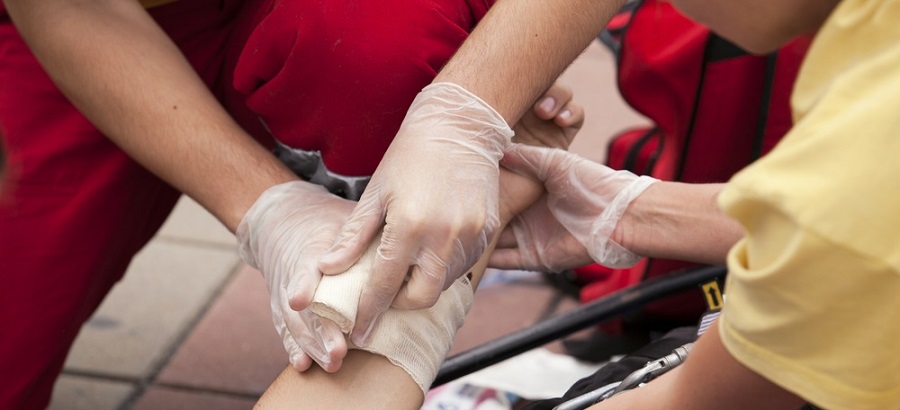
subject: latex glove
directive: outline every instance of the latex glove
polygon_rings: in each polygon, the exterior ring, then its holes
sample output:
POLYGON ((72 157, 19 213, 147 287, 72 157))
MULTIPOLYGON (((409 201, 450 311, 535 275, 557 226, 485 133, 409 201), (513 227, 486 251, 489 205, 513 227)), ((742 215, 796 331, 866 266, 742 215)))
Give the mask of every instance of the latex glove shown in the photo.
POLYGON ((461 87, 450 83, 434 83, 424 88, 414 100, 396 136, 373 176, 351 218, 345 225, 329 255, 320 260, 319 269, 326 274, 338 274, 346 270, 360 257, 382 227, 383 233, 369 281, 360 298, 359 311, 350 337, 354 344, 363 345, 378 316, 391 306, 401 309, 417 309, 433 306, 442 291, 467 272, 480 257, 500 223, 498 206, 499 176, 499 161, 513 133, 500 115, 484 102, 461 87))
POLYGON ((299 371, 307 370, 314 359, 325 371, 337 371, 347 351, 346 341, 339 327, 330 320, 320 318, 307 309, 322 276, 316 265, 320 257, 331 247, 338 232, 353 210, 355 203, 332 195, 323 188, 303 181, 293 181, 274 186, 265 191, 242 218, 236 232, 240 255, 245 262, 260 271, 265 279, 270 294, 273 323, 289 356, 292 366, 299 371))
POLYGON ((509 222, 500 237, 496 246, 489 259, 488 266, 497 269, 521 269, 545 272, 560 272, 592 263, 593 261, 587 250, 552 214, 547 204, 548 195, 545 193, 541 198, 509 222))
POLYGON ((512 222, 510 228, 514 232, 523 263, 531 264, 528 268, 543 266, 555 270, 584 260, 578 256, 586 251, 593 260, 603 265, 615 268, 632 266, 641 258, 610 239, 619 221, 630 203, 648 187, 659 180, 646 176, 637 176, 627 171, 617 171, 595 162, 562 150, 514 144, 506 152, 502 162, 503 167, 544 182, 547 192, 545 197, 512 222), (580 248, 570 240, 569 235, 580 243, 580 248))

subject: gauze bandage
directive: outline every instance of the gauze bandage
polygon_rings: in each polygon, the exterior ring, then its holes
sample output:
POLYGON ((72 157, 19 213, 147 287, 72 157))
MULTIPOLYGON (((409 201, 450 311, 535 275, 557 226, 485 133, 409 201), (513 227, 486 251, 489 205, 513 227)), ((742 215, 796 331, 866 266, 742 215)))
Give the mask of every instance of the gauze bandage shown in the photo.
MULTIPOLYGON (((456 332, 462 324, 473 300, 473 291, 469 280, 463 277, 454 282, 451 287, 444 291, 435 305, 430 308, 417 310, 404 310, 390 309, 383 314, 370 334, 368 346, 362 348, 351 345, 351 348, 360 349, 383 356, 406 371, 425 393, 433 381, 442 362, 449 351, 456 332)), ((338 324, 345 335, 353 328, 360 295, 369 277, 369 269, 373 263, 379 238, 351 268, 342 274, 324 276, 320 282, 310 307, 313 312, 338 324)))

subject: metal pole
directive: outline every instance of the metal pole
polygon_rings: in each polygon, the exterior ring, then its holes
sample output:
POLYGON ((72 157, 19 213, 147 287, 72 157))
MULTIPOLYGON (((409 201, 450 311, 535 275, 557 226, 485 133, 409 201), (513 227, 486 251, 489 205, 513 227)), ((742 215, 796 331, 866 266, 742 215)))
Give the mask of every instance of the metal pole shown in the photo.
POLYGON ((675 272, 654 278, 590 302, 574 310, 543 321, 529 327, 494 340, 446 359, 441 367, 432 387, 441 385, 514 356, 607 320, 665 297, 673 295, 718 278, 724 277, 726 273, 725 266, 709 266, 693 270, 675 272))

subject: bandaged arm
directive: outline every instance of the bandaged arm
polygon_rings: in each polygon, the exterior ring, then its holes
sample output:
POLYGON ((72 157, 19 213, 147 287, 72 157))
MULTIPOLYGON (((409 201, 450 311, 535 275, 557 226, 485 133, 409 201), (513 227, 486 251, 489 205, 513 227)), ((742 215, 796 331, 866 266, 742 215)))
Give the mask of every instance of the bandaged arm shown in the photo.
MULTIPOLYGON (((473 266, 469 289, 457 282, 442 295, 435 308, 450 311, 451 316, 436 321, 424 329, 419 327, 422 321, 431 321, 430 314, 419 311, 392 311, 391 315, 384 315, 376 329, 385 329, 371 336, 373 352, 352 349, 345 358, 340 371, 330 374, 315 366, 306 372, 299 373, 288 367, 279 376, 260 399, 256 408, 261 409, 295 408, 300 403, 306 408, 353 409, 361 408, 418 409, 424 399, 424 393, 448 351, 456 331, 471 301, 472 292, 483 275, 486 265, 486 257, 473 266), (399 349, 402 354, 396 355, 396 349, 386 345, 405 339, 410 342, 421 336, 433 337, 436 332, 444 332, 439 343, 428 342, 424 346, 417 343, 410 343, 399 349), (427 374, 409 370, 427 368, 427 374), (388 326, 395 326, 387 335, 388 326)), ((541 196, 542 188, 531 180, 504 170, 501 172, 500 215, 503 225, 541 196)), ((496 237, 484 254, 489 255, 496 242, 496 237)), ((339 303, 336 310, 343 310, 347 306, 339 303)), ((332 287, 323 281, 320 286, 332 287)), ((345 322, 342 327, 353 325, 345 322)), ((344 274, 332 277, 340 278, 344 274)))

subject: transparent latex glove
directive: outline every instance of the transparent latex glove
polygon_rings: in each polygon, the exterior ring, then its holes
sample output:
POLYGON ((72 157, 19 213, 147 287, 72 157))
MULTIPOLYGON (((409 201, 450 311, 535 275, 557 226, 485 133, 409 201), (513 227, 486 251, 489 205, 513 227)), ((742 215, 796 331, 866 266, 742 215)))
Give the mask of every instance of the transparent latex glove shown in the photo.
POLYGON ((632 266, 641 258, 610 239, 619 221, 632 201, 658 180, 647 176, 637 176, 627 171, 617 171, 603 165, 562 150, 514 144, 506 152, 501 165, 516 172, 543 181, 546 191, 544 203, 550 212, 544 212, 539 209, 526 211, 521 217, 533 219, 528 221, 518 220, 513 223, 513 229, 518 228, 517 241, 562 241, 545 248, 538 243, 517 247, 529 255, 521 257, 536 265, 541 264, 555 268, 569 264, 568 257, 576 261, 581 250, 565 240, 566 236, 559 231, 560 224, 580 243, 594 261, 606 266, 617 268, 632 266), (551 216, 557 221, 558 225, 550 220, 551 216))
POLYGON ((545 193, 540 199, 509 222, 501 235, 488 263, 489 267, 499 269, 521 269, 545 272, 559 272, 593 263, 587 250, 552 214, 547 204, 548 195, 545 193))
POLYGON ((320 257, 333 245, 335 237, 353 210, 355 203, 332 195, 323 188, 303 181, 293 181, 274 186, 265 191, 242 218, 236 232, 240 256, 248 264, 261 271, 269 290, 273 323, 289 356, 292 366, 299 371, 307 370, 314 359, 325 371, 333 372, 339 368, 347 350, 346 341, 339 327, 330 320, 320 318, 307 309, 322 276, 316 265, 320 257))
POLYGON ((383 233, 369 281, 360 298, 359 311, 350 337, 354 344, 363 345, 378 316, 391 306, 401 309, 418 309, 432 306, 442 291, 467 272, 479 258, 500 222, 498 206, 499 178, 499 161, 513 133, 501 116, 484 102, 461 87, 451 83, 434 83, 424 88, 414 100, 396 136, 374 174, 351 218, 344 226, 331 251, 318 264, 324 274, 338 274, 349 268, 363 253, 383 226, 383 233))

